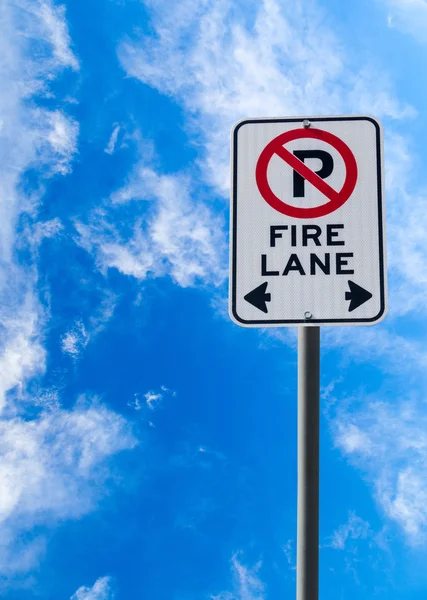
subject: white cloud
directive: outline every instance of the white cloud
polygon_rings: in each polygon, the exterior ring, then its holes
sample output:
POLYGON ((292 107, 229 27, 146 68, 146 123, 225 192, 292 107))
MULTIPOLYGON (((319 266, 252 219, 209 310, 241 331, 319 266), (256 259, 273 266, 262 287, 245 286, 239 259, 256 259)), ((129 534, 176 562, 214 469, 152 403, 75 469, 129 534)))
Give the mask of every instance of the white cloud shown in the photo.
POLYGON ((369 483, 373 486, 376 499, 387 517, 400 526, 411 544, 424 544, 427 538, 427 417, 423 403, 415 400, 398 400, 394 398, 390 403, 365 397, 359 402, 349 402, 345 408, 341 407, 333 424, 334 435, 336 444, 355 466, 361 470, 369 483))
POLYGON ((94 211, 89 224, 75 223, 79 236, 76 241, 91 253, 95 253, 99 267, 103 270, 114 267, 124 274, 143 280, 151 276, 159 277, 167 274, 181 287, 193 286, 200 282, 222 283, 226 275, 224 260, 226 250, 222 217, 214 214, 205 203, 191 201, 190 179, 183 175, 160 175, 149 167, 138 165, 126 186, 113 194, 111 205, 103 210, 94 211), (136 217, 131 235, 126 237, 112 224, 118 220, 116 216, 125 204, 137 201, 147 202, 148 218, 136 217))
POLYGON ((34 243, 37 247, 43 239, 52 238, 56 237, 63 229, 63 226, 59 218, 56 217, 47 221, 41 221, 37 223, 31 232, 27 232, 27 235, 33 235, 34 243))
POLYGON ((218 595, 210 595, 211 600, 265 600, 264 586, 259 577, 259 571, 261 567, 261 561, 251 568, 244 565, 239 561, 238 554, 235 554, 232 558, 231 564, 232 568, 233 586, 233 592, 223 592, 218 595))
MULTIPOLYGON (((176 392, 171 390, 165 386, 163 384, 158 391, 148 390, 143 396, 145 401, 145 405, 151 410, 155 410, 159 405, 165 396, 176 397, 176 392)), ((142 406, 139 393, 135 393, 132 401, 128 402, 128 406, 132 407, 134 410, 139 411, 141 410, 142 406)))
POLYGON ((116 125, 113 130, 110 138, 106 148, 105 147, 104 152, 111 155, 114 153, 117 140, 120 129, 120 125, 116 125))
MULTIPOLYGON (((110 460, 117 452, 135 447, 136 442, 127 423, 122 417, 98 403, 81 400, 72 410, 61 409, 56 390, 30 394, 25 390, 28 380, 43 373, 46 367, 46 352, 43 346, 44 330, 48 314, 37 299, 37 262, 39 245, 44 238, 56 235, 62 226, 58 218, 17 231, 20 217, 28 213, 35 221, 45 185, 50 177, 68 173, 77 147, 78 124, 61 109, 44 107, 39 100, 48 97, 52 106, 56 102, 50 90, 51 83, 65 68, 78 69, 78 62, 71 50, 64 9, 47 0, 3 2, 0 12, 0 51, 2 58, 0 62, 0 128, 1 134, 0 157, 0 332, 0 520, 2 528, 0 543, 0 569, 3 581, 37 566, 45 551, 45 531, 65 519, 78 518, 94 510, 112 474, 110 460), (31 191, 21 183, 28 168, 38 179, 31 191), (25 250, 27 261, 25 266, 17 261, 16 249, 25 250), (31 416, 27 416, 23 408, 32 403, 31 416)), ((97 315, 98 322, 89 323, 94 330, 100 327, 103 316, 97 315)))
POLYGON ((70 164, 77 150, 77 137, 79 129, 77 123, 58 110, 48 112, 46 111, 37 110, 34 116, 39 119, 39 125, 40 127, 38 145, 38 157, 43 156, 45 161, 50 165, 50 169, 55 173, 66 174, 71 170, 70 164))
POLYGON ((147 2, 151 9, 157 40, 152 37, 123 42, 119 49, 119 57, 128 74, 174 98, 187 110, 192 132, 201 135, 206 152, 202 159, 208 181, 214 183, 224 194, 228 194, 229 181, 227 141, 232 124, 243 117, 313 114, 342 114, 348 112, 373 112, 378 116, 402 117, 413 113, 412 108, 400 106, 389 92, 387 83, 366 65, 354 64, 346 54, 342 44, 326 26, 324 16, 310 4, 304 6, 267 0, 260 3, 250 2, 245 4, 245 12, 250 18, 239 17, 239 2, 186 0, 173 7, 167 2, 147 2), (253 23, 248 29, 246 22, 253 23))
MULTIPOLYGON (((53 53, 58 62, 65 67, 69 67, 75 70, 79 70, 79 63, 71 49, 71 41, 66 23, 65 14, 65 6, 55 6, 51 0, 42 0, 34 3, 32 8, 36 14, 40 16, 45 28, 46 36, 53 48, 53 53)), ((24 3, 26 4, 28 8, 28 3, 24 3)))
POLYGON ((0 497, 0 520, 4 521, 14 515, 32 515, 34 511, 41 517, 51 514, 56 518, 78 517, 90 510, 99 493, 99 483, 109 475, 102 465, 106 459, 121 450, 134 447, 136 442, 127 423, 122 417, 99 404, 86 402, 82 398, 72 411, 58 409, 44 412, 36 420, 26 421, 19 417, 0 421, 1 440, 0 475, 2 486, 0 497))
POLYGON ((146 402, 147 405, 152 411, 156 405, 163 397, 164 396, 160 393, 154 393, 153 391, 149 391, 144 395, 146 402))
POLYGON ((133 395, 133 400, 129 401, 127 404, 128 406, 132 408, 136 411, 140 411, 142 407, 138 392, 133 395))
POLYGON ((46 354, 41 342, 39 330, 41 316, 41 312, 32 294, 28 293, 23 299, 21 303, 14 298, 15 289, 11 294, 8 304, 0 309, 0 329, 2 333, 2 340, 0 344, 0 413, 5 409, 7 393, 14 388, 18 399, 22 394, 25 381, 36 374, 44 371, 46 354))
POLYGON ((330 545, 333 549, 342 550, 346 549, 346 543, 350 540, 366 539, 369 533, 370 529, 369 523, 357 516, 354 512, 350 512, 348 520, 346 524, 340 526, 331 536, 330 545))
POLYGON ((406 374, 415 368, 424 371, 427 365, 427 355, 423 341, 411 340, 409 335, 399 335, 392 330, 388 330, 385 326, 380 325, 374 328, 370 327, 339 327, 323 328, 322 333, 322 347, 347 349, 347 353, 356 362, 375 362, 377 367, 386 372, 397 374, 406 374))
POLYGON ((89 341, 89 336, 82 321, 79 318, 75 323, 72 329, 65 333, 61 340, 61 347, 63 352, 70 355, 71 357, 75 359, 79 357, 82 351, 87 345, 89 341))
POLYGON ((109 459, 120 451, 133 448, 136 442, 129 425, 122 417, 96 402, 82 398, 72 410, 64 410, 57 407, 41 412, 39 417, 29 421, 19 417, 0 420, 0 522, 5 533, 0 543, 0 572, 9 576, 12 571, 26 570, 35 566, 44 548, 43 538, 37 538, 24 557, 20 556, 22 542, 35 526, 49 526, 66 519, 78 518, 92 511, 103 494, 104 484, 110 477, 109 459))
POLYGON ((378 532, 373 531, 369 523, 350 511, 347 522, 337 528, 321 548, 324 559, 327 563, 332 559, 335 566, 330 570, 341 577, 350 574, 358 586, 367 586, 373 589, 379 585, 384 585, 385 580, 392 582, 392 575, 395 565, 388 543, 389 530, 386 526, 378 532), (333 558, 329 553, 334 552, 333 558))
MULTIPOLYGON (((422 374, 427 367, 427 355, 423 338, 411 339, 410 335, 404 333, 400 335, 391 327, 387 329, 387 321, 375 327, 323 327, 321 333, 321 348, 326 352, 332 349, 342 351, 340 363, 344 369, 351 359, 353 366, 362 363, 368 363, 383 372, 394 376, 401 376, 406 377, 415 371, 422 374)), ((272 341, 277 340, 297 350, 297 333, 296 328, 273 329, 263 330, 261 336, 261 344, 271 345, 272 341)), ((335 400, 333 396, 334 387, 342 380, 339 378, 334 380, 330 390, 324 389, 324 399, 333 404, 335 400)), ((422 331, 422 323, 417 332, 422 331)))
POLYGON ((16 231, 19 216, 26 212, 34 214, 39 203, 44 179, 57 173, 64 174, 69 171, 72 158, 76 150, 78 125, 61 110, 48 110, 37 105, 37 97, 49 94, 49 84, 66 67, 78 68, 70 48, 63 9, 55 8, 51 2, 30 2, 20 0, 16 2, 3 4, 0 16, 0 26, 2 33, 0 41, 0 78, 2 85, 0 94, 1 134, 0 157, 0 218, 1 224, 0 247, 0 324, 2 331, 0 367, 3 376, 0 394, 3 409, 7 391, 22 388, 27 378, 45 369, 45 353, 41 345, 41 330, 46 316, 36 300, 37 271, 34 264, 25 268, 17 264, 14 254, 15 244, 30 250, 32 256, 43 237, 37 229, 17 238, 16 231), (33 192, 25 194, 21 187, 21 178, 28 168, 37 169, 40 175, 39 186, 33 192), (40 50, 36 55, 32 51, 36 42, 40 50))
POLYGON ((70 600, 113 600, 114 596, 111 585, 112 585, 112 581, 110 577, 102 577, 97 580, 94 585, 90 588, 83 586, 79 588, 70 600))
POLYGON ((106 291, 99 305, 91 316, 86 319, 86 325, 81 318, 76 319, 73 325, 61 338, 61 347, 63 352, 75 359, 79 358, 84 348, 104 330, 107 324, 113 316, 116 305, 117 297, 112 292, 106 291))
POLYGON ((283 550, 287 562, 290 568, 294 570, 296 569, 295 562, 295 554, 293 546, 294 546, 294 541, 292 540, 288 540, 288 542, 284 545, 283 550))

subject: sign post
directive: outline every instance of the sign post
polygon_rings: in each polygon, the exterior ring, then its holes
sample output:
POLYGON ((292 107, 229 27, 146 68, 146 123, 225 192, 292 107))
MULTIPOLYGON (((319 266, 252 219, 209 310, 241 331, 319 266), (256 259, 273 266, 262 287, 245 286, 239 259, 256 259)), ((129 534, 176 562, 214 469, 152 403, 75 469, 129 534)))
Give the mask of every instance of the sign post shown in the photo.
POLYGON ((246 327, 299 326, 298 341, 298 496, 297 541, 297 600, 318 600, 319 492, 319 441, 320 325, 372 325, 382 320, 387 312, 384 206, 383 143, 379 121, 367 116, 336 116, 330 117, 249 119, 237 123, 232 132, 232 177, 229 317, 237 324, 246 327))
POLYGON ((298 336, 298 488, 297 521, 297 600, 318 600, 318 559, 319 537, 319 427, 320 410, 319 406, 320 390, 320 327, 299 327, 298 336))

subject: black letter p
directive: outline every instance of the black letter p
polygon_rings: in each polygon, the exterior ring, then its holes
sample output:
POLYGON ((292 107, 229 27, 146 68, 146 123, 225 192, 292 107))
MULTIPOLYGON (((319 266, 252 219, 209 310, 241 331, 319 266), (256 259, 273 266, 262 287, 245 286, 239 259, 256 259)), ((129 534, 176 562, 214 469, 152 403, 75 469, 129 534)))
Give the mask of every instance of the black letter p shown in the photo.
MULTIPOLYGON (((324 179, 331 175, 334 167, 333 157, 327 152, 323 150, 296 150, 292 153, 303 162, 307 159, 315 158, 322 160, 322 166, 320 170, 315 172, 320 178, 324 179)), ((294 197, 297 198, 304 197, 305 193, 305 186, 304 188, 305 180, 295 169, 293 172, 293 179, 294 197)))

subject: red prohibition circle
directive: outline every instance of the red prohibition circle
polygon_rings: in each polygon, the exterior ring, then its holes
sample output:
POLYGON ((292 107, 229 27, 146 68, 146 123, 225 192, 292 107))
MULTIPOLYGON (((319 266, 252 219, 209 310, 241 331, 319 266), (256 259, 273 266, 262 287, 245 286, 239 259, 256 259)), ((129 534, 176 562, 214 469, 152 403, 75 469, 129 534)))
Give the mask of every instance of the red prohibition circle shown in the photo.
POLYGON ((316 218, 332 213, 344 204, 349 198, 354 190, 357 180, 358 172, 356 160, 352 152, 345 142, 330 132, 318 129, 296 129, 281 134, 268 143, 260 155, 256 167, 256 180, 258 188, 265 201, 275 210, 290 217, 301 218, 316 218), (271 158, 276 154, 329 199, 329 202, 320 206, 311 208, 299 208, 286 203, 279 199, 272 190, 267 178, 267 171, 271 158), (286 143, 301 138, 313 138, 326 142, 335 148, 343 158, 346 169, 346 177, 342 189, 337 192, 311 169, 284 147, 286 143))

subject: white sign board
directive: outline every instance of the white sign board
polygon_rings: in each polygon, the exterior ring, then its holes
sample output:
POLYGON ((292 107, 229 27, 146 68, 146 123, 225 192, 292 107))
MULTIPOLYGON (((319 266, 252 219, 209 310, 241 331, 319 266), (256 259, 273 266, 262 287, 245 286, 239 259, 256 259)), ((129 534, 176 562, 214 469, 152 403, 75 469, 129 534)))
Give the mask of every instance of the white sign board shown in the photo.
POLYGON ((231 262, 230 283, 230 316, 238 325, 252 327, 306 325, 354 325, 375 324, 386 315, 386 272, 383 183, 383 151, 381 125, 375 119, 365 116, 249 119, 237 123, 232 132, 231 262))

